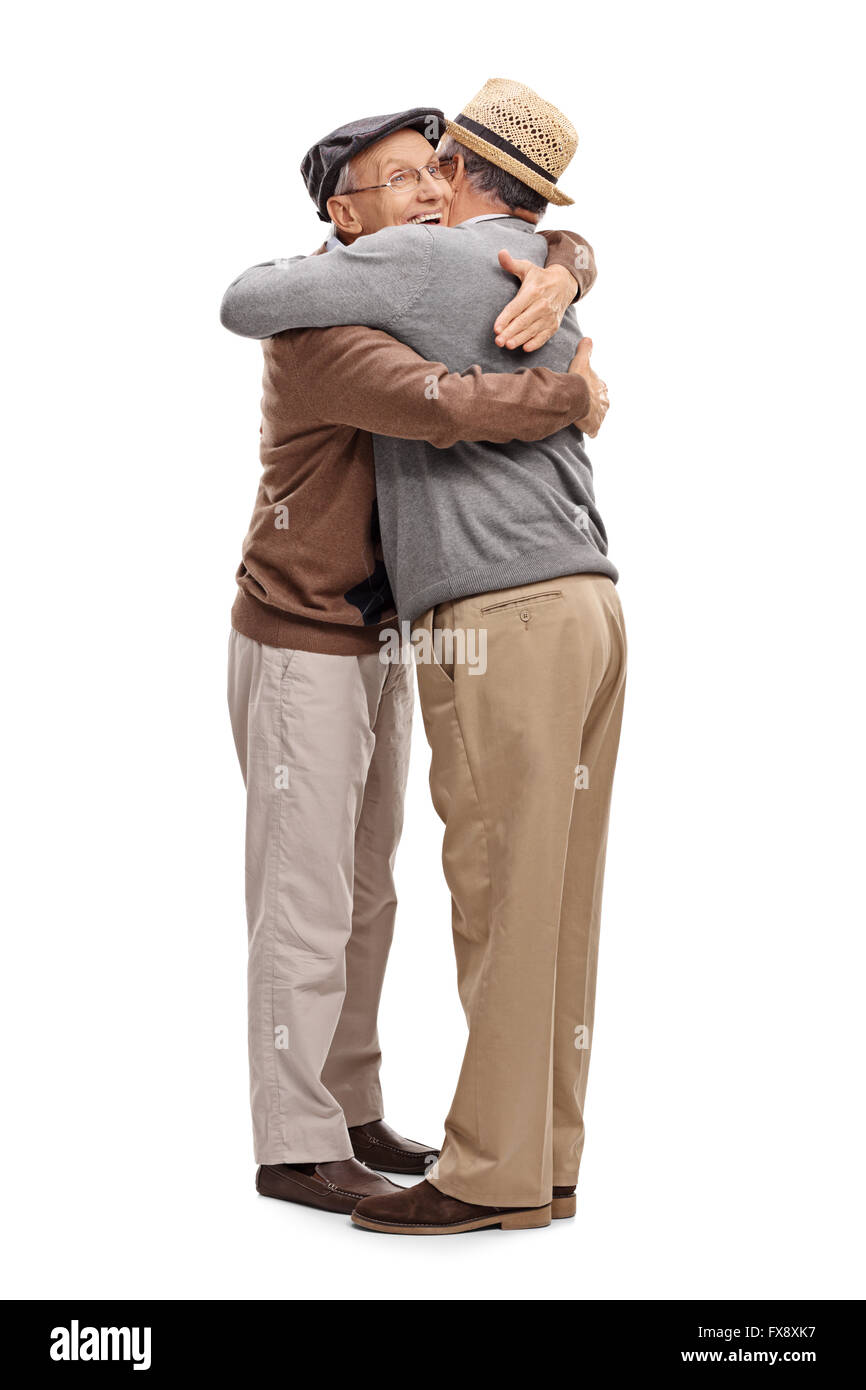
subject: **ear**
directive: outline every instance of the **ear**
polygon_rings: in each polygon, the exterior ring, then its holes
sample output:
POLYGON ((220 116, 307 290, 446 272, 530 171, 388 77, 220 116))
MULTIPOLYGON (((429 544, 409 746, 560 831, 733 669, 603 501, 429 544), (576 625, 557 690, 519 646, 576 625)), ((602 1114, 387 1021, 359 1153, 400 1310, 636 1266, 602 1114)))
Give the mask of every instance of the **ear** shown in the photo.
POLYGON ((363 226, 348 195, 330 197, 326 204, 328 213, 338 232, 342 232, 354 236, 362 234, 363 226))
POLYGON ((463 180, 465 175, 465 167, 462 155, 455 149, 452 152, 455 168, 454 176, 451 181, 451 185, 452 190, 456 190, 463 180))

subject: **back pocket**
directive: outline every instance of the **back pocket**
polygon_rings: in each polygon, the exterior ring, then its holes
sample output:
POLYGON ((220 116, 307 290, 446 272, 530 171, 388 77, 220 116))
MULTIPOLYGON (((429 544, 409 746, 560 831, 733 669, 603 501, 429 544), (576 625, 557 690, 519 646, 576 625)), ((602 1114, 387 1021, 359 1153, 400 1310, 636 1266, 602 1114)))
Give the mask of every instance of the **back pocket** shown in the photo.
POLYGON ((516 608, 522 608, 562 598, 562 591, 546 591, 541 593, 522 596, 513 599, 499 602, 481 608, 480 613, 484 615, 495 611, 516 608))

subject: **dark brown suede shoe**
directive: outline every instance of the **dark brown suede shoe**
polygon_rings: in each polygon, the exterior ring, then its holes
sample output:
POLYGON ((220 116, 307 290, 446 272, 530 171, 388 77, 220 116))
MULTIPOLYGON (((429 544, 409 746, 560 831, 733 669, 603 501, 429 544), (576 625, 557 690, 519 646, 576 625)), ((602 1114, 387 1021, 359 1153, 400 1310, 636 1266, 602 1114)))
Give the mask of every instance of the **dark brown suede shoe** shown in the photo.
POLYGON ((375 1171, 415 1175, 425 1174, 429 1166, 440 1155, 437 1149, 403 1138, 382 1120, 375 1120, 362 1125, 348 1128, 355 1157, 369 1168, 375 1171))
POLYGON ((468 1232, 496 1225, 504 1230, 528 1229, 547 1226, 551 1221, 551 1204, 535 1208, 492 1207, 467 1204, 438 1191, 429 1181, 424 1182, 388 1195, 364 1198, 351 1214, 353 1222, 369 1230, 385 1233, 416 1235, 437 1235, 468 1232))
POLYGON ((554 1186, 552 1192, 551 1214, 553 1219, 560 1219, 572 1217, 576 1214, 576 1185, 570 1186, 554 1186))
POLYGON ((294 1202, 337 1213, 350 1214, 358 1202, 365 1197, 379 1198, 401 1192, 400 1188, 386 1179, 373 1174, 353 1158, 316 1164, 299 1164, 261 1165, 256 1176, 256 1189, 262 1195, 294 1202))

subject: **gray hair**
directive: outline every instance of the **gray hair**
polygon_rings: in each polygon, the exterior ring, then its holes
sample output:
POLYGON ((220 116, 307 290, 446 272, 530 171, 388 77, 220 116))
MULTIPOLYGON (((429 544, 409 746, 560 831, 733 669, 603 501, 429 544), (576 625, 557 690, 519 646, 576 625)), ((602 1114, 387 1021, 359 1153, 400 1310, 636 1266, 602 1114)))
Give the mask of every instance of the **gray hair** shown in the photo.
POLYGON ((336 185, 332 196, 340 196, 348 192, 352 181, 351 167, 353 160, 347 160, 340 168, 336 185))
MULTIPOLYGON (((352 160, 347 160, 340 168, 337 181, 332 196, 341 196, 349 191, 353 177, 351 171, 352 160)), ((336 225, 332 220, 331 227, 331 235, 336 237, 338 235, 336 225)))
POLYGON ((511 209, 521 209, 541 216, 548 206, 548 200, 513 175, 497 166, 467 147, 461 144, 449 133, 444 136, 438 151, 441 158, 458 153, 462 156, 467 178, 473 189, 492 203, 501 203, 511 209))

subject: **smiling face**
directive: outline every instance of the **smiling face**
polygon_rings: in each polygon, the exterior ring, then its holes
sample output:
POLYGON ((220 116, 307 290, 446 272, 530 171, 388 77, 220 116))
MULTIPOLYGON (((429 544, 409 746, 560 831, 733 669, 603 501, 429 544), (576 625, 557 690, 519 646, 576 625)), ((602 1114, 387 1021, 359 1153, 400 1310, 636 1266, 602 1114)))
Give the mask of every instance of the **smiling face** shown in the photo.
POLYGON ((419 132, 407 129, 393 133, 365 149, 350 164, 350 191, 328 200, 328 211, 334 221, 340 239, 347 243, 388 226, 408 225, 421 222, 433 225, 447 224, 452 195, 450 184, 443 178, 433 178, 426 170, 419 181, 411 173, 400 187, 369 187, 384 184, 400 170, 420 168, 439 162, 435 150, 419 132))

